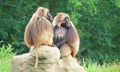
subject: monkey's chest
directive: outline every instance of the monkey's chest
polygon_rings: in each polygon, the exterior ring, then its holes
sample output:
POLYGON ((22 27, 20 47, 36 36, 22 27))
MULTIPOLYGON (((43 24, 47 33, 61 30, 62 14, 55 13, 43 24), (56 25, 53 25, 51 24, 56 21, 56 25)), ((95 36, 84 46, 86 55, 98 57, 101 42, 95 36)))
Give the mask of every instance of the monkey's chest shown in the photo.
POLYGON ((60 28, 58 28, 55 32, 55 37, 58 39, 64 38, 66 33, 66 29, 62 27, 60 28))

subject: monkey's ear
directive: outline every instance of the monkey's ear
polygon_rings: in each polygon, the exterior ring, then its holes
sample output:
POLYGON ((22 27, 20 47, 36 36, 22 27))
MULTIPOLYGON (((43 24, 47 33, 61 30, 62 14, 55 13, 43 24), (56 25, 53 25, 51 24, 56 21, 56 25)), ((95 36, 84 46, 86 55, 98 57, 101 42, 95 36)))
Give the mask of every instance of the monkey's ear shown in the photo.
POLYGON ((40 15, 43 16, 44 14, 44 9, 41 7, 39 7, 36 12, 40 15))
POLYGON ((44 13, 44 9, 41 9, 41 12, 44 13))
POLYGON ((41 9, 41 16, 45 15, 44 14, 44 9, 41 9))

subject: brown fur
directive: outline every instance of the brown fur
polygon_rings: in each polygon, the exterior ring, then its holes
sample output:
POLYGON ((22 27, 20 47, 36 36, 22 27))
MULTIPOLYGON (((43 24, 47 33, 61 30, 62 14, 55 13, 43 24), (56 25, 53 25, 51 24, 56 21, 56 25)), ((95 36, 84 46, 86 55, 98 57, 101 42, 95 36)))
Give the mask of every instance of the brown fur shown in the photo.
POLYGON ((61 57, 68 56, 71 54, 71 49, 69 45, 65 43, 65 44, 62 45, 60 49, 61 57))
POLYGON ((35 12, 27 25, 25 29, 24 36, 24 40, 26 45, 31 48, 33 45, 36 51, 36 60, 35 69, 37 67, 38 61, 38 47, 41 45, 52 45, 53 39, 52 41, 53 37, 53 30, 51 24, 47 18, 46 14, 49 10, 47 8, 39 7, 36 12, 35 12))
MULTIPOLYGON (((64 13, 58 13, 54 18, 53 22, 53 26, 54 28, 57 24, 58 27, 61 27, 61 24, 64 23, 64 20, 67 16, 69 18, 69 22, 71 27, 68 31, 67 29, 66 36, 65 35, 66 38, 66 42, 60 47, 60 51, 62 56, 68 56, 70 54, 74 57, 75 57, 79 49, 79 42, 80 44, 78 33, 75 27, 72 22, 71 20, 70 22, 70 18, 68 14, 64 13), (71 49, 71 54, 70 52, 71 49)), ((55 38, 54 37, 54 39, 55 39, 55 38)))

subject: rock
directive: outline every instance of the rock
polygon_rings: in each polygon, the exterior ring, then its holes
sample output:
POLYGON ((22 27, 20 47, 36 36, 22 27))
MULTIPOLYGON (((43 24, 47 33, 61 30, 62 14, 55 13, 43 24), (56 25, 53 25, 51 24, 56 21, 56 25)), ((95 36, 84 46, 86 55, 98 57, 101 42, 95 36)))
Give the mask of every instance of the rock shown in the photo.
POLYGON ((18 55, 13 57, 11 63, 11 72, 85 72, 84 68, 79 65, 76 60, 77 59, 72 58, 71 55, 67 56, 68 57, 63 57, 61 60, 60 56, 60 52, 58 48, 54 47, 44 46, 40 46, 39 51, 39 58, 38 67, 36 69, 34 68, 35 64, 35 58, 36 60, 35 56, 35 52, 34 48, 31 48, 29 53, 24 54, 22 55, 18 55))
POLYGON ((24 71, 27 67, 28 61, 30 57, 31 59, 30 53, 26 53, 26 54, 15 56, 12 58, 11 68, 11 72, 23 72, 21 71, 25 72, 24 71))
POLYGON ((72 58, 71 54, 70 56, 66 57, 64 57, 58 61, 57 70, 59 70, 55 72, 86 72, 82 66, 80 66, 75 58, 72 58), (65 71, 60 71, 60 70, 64 70, 65 71))

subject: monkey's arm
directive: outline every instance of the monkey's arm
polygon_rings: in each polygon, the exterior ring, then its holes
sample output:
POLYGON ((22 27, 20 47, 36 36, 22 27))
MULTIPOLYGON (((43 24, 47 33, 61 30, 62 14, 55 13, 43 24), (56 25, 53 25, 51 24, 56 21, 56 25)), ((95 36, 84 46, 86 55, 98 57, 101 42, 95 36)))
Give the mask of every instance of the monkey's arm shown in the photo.
POLYGON ((57 40, 55 32, 58 27, 56 25, 54 28, 53 26, 54 35, 53 40, 53 44, 57 43, 58 39, 57 40))
POLYGON ((55 30, 59 27, 55 26, 53 27, 53 31, 57 31, 55 30))
POLYGON ((57 43, 58 39, 57 41, 57 38, 54 37, 53 40, 53 44, 57 43))
POLYGON ((65 39, 61 39, 56 43, 54 44, 59 48, 64 44, 66 40, 65 39))

